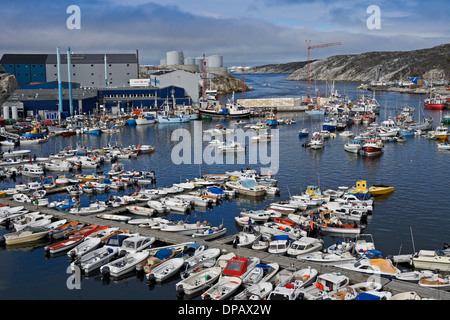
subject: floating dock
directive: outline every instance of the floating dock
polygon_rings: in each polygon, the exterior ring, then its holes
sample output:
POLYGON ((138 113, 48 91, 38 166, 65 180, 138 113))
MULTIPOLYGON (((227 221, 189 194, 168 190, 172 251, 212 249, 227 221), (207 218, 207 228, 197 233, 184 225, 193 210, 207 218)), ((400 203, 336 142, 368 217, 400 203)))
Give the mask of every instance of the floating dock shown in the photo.
POLYGON ((244 107, 248 107, 252 109, 273 109, 274 112, 283 112, 304 111, 309 108, 301 103, 304 101, 300 98, 262 98, 260 99, 238 99, 237 102, 244 107))
MULTIPOLYGON (((234 248, 232 244, 235 234, 209 241, 199 239, 195 239, 195 242, 219 249, 225 252, 234 252, 236 255, 248 257, 252 256, 257 257, 264 263, 276 262, 283 268, 303 269, 309 266, 318 270, 319 274, 330 272, 342 272, 349 278, 351 283, 365 282, 370 277, 361 273, 342 269, 331 266, 325 266, 309 262, 303 262, 292 257, 275 255, 270 253, 244 248, 234 248)), ((96 217, 96 214, 79 216, 68 212, 46 207, 38 207, 35 205, 16 202, 9 198, 0 198, 0 204, 8 204, 11 206, 23 206, 31 212, 38 211, 42 213, 49 214, 61 219, 66 219, 69 221, 78 221, 87 224, 109 225, 109 226, 127 230, 134 233, 138 233, 144 236, 151 236, 164 245, 169 245, 182 243, 193 241, 192 237, 169 233, 128 224, 124 222, 118 222, 110 220, 106 220, 96 217)), ((382 277, 378 279, 383 286, 383 290, 391 291, 393 295, 399 293, 404 292, 413 291, 423 298, 443 300, 450 300, 450 292, 422 287, 417 284, 398 280, 392 280, 382 277)), ((114 214, 122 214, 128 212, 125 206, 113 208, 103 213, 114 214)))

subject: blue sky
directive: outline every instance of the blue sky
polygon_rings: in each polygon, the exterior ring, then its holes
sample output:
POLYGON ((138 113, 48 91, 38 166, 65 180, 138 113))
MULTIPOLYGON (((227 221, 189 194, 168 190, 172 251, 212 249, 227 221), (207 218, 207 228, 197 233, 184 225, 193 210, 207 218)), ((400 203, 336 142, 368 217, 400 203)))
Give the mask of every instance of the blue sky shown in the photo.
POLYGON ((337 46, 312 50, 312 60, 339 54, 354 54, 371 51, 399 51, 426 48, 450 42, 450 0, 416 1, 318 0, 230 0, 226 1, 206 0, 163 0, 159 1, 135 0, 1 0, 0 39, 0 56, 4 53, 53 53, 59 45, 63 50, 68 46, 76 53, 129 53, 139 50, 141 62, 145 64, 158 64, 167 51, 182 50, 186 56, 197 57, 216 54, 223 55, 225 65, 259 65, 269 63, 282 63, 307 60, 306 40, 311 40, 311 44, 342 42, 342 46, 337 46), (65 11, 69 5, 79 5, 81 12, 81 30, 69 30, 65 23, 70 15, 65 11), (381 28, 370 30, 365 23, 370 16, 366 11, 370 5, 377 5, 381 12, 381 28))

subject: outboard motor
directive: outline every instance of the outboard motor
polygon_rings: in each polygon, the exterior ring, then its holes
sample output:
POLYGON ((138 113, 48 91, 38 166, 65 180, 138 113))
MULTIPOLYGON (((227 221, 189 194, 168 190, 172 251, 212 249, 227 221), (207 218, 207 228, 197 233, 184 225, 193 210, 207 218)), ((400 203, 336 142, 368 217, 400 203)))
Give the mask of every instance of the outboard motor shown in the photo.
POLYGON ((102 268, 101 272, 104 278, 105 277, 109 277, 110 275, 110 270, 108 266, 106 266, 102 268))
POLYGON ((155 282, 156 280, 154 274, 150 273, 147 275, 147 277, 148 283, 151 284, 155 282))
POLYGON ((177 286, 176 291, 177 298, 178 297, 182 297, 186 294, 185 293, 183 286, 179 285, 181 286, 177 286))

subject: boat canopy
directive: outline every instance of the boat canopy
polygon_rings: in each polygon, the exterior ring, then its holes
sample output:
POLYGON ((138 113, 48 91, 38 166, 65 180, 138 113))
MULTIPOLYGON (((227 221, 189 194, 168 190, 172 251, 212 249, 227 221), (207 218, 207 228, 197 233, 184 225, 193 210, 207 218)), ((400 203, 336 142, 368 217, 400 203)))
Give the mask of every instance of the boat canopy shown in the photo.
POLYGON ((224 192, 222 188, 213 187, 209 187, 208 190, 213 193, 216 194, 224 194, 224 192))
POLYGON ((170 257, 172 254, 174 250, 175 249, 164 248, 159 250, 154 254, 154 258, 155 257, 161 260, 164 260, 170 257))

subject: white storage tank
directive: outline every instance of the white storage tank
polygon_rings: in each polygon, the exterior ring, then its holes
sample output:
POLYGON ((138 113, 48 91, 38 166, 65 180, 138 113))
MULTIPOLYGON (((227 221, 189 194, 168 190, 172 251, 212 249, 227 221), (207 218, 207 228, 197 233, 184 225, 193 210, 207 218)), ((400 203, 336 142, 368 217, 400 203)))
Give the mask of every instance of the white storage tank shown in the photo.
POLYGON ((184 55, 182 51, 171 51, 166 53, 166 63, 168 66, 173 65, 183 65, 184 63, 184 55))
POLYGON ((184 60, 184 64, 187 65, 193 65, 197 64, 195 62, 195 58, 193 57, 186 57, 184 60))
POLYGON ((160 61, 160 65, 163 66, 167 65, 166 64, 166 59, 161 59, 160 61))
POLYGON ((9 106, 3 106, 3 118, 6 119, 10 119, 10 110, 9 106))
MULTIPOLYGON (((195 64, 199 66, 199 71, 202 72, 203 70, 203 58, 196 58, 195 60, 195 64)), ((205 59, 207 63, 207 58, 205 58, 205 59)))
POLYGON ((213 56, 209 56, 207 62, 207 67, 215 68, 219 68, 223 66, 223 56, 219 55, 211 55, 213 56))
POLYGON ((11 107, 12 111, 12 119, 16 119, 20 118, 18 116, 18 108, 17 106, 13 106, 11 107))

